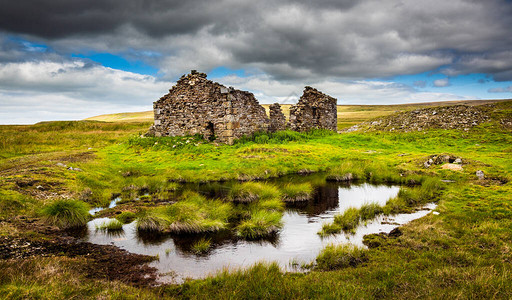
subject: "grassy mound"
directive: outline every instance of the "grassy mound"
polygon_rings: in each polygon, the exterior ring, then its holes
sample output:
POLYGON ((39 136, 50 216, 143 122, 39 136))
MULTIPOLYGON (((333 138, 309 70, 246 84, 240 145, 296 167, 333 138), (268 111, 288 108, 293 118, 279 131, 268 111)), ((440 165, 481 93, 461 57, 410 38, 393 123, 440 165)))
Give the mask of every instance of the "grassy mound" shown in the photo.
POLYGON ((41 210, 41 214, 44 220, 49 224, 57 226, 62 229, 71 228, 81 227, 86 225, 90 217, 88 204, 81 201, 75 200, 63 199, 59 199, 50 204, 47 205, 41 210))

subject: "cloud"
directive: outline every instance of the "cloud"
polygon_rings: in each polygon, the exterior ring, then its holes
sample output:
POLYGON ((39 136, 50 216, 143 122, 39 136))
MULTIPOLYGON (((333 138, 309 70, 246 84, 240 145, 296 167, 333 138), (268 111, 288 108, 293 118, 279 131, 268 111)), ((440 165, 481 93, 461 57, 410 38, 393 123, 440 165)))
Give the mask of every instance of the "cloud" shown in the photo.
MULTIPOLYGON (((348 80, 325 80, 309 84, 338 99, 338 104, 376 104, 381 103, 394 104, 456 100, 461 100, 478 99, 478 97, 472 96, 463 96, 447 93, 417 92, 416 90, 406 85, 392 82, 382 81, 358 80, 354 81, 348 80)), ((296 103, 298 99, 302 94, 305 83, 294 81, 285 82, 275 79, 268 75, 261 74, 247 77, 228 76, 215 79, 225 85, 231 85, 238 89, 244 89, 253 92, 259 101, 266 104, 278 102, 284 104, 296 103)))
POLYGON ((488 90, 488 92, 493 93, 512 93, 512 86, 507 86, 509 87, 492 88, 488 90))
POLYGON ((256 68, 280 80, 316 78, 321 79, 362 79, 420 73, 444 67, 447 73, 462 74, 481 72, 491 74, 497 80, 512 80, 512 59, 509 59, 512 40, 509 30, 512 26, 512 4, 501 0, 478 1, 466 0, 435 0, 424 2, 411 0, 393 1, 366 0, 358 1, 276 1, 223 0, 214 2, 204 0, 179 1, 175 0, 146 1, 140 0, 103 0, 79 1, 23 0, 4 3, 0 12, 0 30, 10 34, 17 34, 46 43, 60 53, 74 53, 88 49, 100 52, 112 52, 131 49, 136 52, 153 51, 162 55, 151 60, 161 68, 164 78, 173 78, 191 69, 208 71, 221 65, 234 69, 245 68, 256 68))
POLYGON ((100 114, 119 112, 150 110, 153 102, 166 93, 173 83, 158 81, 155 77, 116 70, 96 65, 91 65, 79 60, 59 62, 50 61, 0 63, 0 118, 3 123, 33 123, 45 120, 74 119, 80 119, 100 114))
POLYGON ((450 82, 448 78, 444 78, 446 79, 440 79, 436 80, 435 79, 433 83, 434 87, 445 87, 450 86, 450 82))

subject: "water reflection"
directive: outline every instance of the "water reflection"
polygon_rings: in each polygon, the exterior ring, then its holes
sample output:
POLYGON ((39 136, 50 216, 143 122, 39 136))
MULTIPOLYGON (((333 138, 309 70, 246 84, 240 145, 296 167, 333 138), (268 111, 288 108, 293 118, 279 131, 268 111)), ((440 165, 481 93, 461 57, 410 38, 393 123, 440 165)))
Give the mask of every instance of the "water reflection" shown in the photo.
MULTIPOLYGON (((180 281, 188 277, 199 278, 226 268, 235 268, 249 266, 259 261, 277 261, 284 268, 288 268, 290 261, 310 263, 327 244, 349 242, 361 245, 363 235, 370 233, 388 232, 399 225, 429 213, 426 210, 409 215, 400 215, 386 218, 385 224, 380 223, 384 220, 379 218, 359 228, 354 235, 340 234, 322 238, 316 233, 321 229, 323 223, 332 221, 335 214, 341 213, 349 207, 359 207, 366 203, 374 202, 383 205, 388 199, 397 195, 399 190, 399 186, 390 186, 363 184, 349 186, 323 182, 325 184, 315 186, 314 198, 303 203, 295 203, 288 205, 282 219, 283 227, 274 238, 255 241, 240 240, 230 229, 211 234, 191 235, 172 235, 144 234, 136 232, 135 223, 123 225, 123 235, 113 236, 101 231, 96 231, 95 226, 109 220, 104 218, 91 221, 88 225, 89 233, 86 239, 91 242, 99 244, 113 244, 134 253, 159 256, 159 261, 151 263, 163 274, 174 271, 173 277, 161 277, 165 280, 180 281), (192 251, 192 246, 204 237, 211 240, 211 248, 206 254, 198 255, 192 251)), ((226 194, 229 188, 224 182, 211 185, 206 184, 188 185, 187 188, 200 192, 205 195, 216 198, 226 194)))

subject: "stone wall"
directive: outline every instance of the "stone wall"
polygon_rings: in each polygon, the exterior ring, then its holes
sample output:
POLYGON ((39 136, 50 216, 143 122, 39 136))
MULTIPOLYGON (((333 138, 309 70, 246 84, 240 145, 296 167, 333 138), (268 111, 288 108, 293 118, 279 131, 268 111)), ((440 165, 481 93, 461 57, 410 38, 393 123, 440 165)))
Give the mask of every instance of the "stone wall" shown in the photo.
POLYGON ((302 132, 314 129, 326 129, 336 131, 337 129, 337 100, 311 87, 306 86, 303 94, 296 105, 292 106, 290 109, 290 129, 293 130, 302 132))
POLYGON ((182 76, 175 86, 171 88, 167 94, 154 103, 154 113, 155 123, 149 130, 148 135, 159 136, 172 136, 201 134, 206 139, 232 144, 233 140, 257 131, 267 131, 270 125, 264 109, 257 101, 252 93, 233 89, 206 79, 206 74, 193 71, 189 74, 182 76))
POLYGON ((269 106, 270 126, 269 130, 270 132, 274 132, 282 130, 285 130, 287 126, 286 121, 285 115, 283 113, 281 109, 281 106, 277 103, 275 103, 269 106))

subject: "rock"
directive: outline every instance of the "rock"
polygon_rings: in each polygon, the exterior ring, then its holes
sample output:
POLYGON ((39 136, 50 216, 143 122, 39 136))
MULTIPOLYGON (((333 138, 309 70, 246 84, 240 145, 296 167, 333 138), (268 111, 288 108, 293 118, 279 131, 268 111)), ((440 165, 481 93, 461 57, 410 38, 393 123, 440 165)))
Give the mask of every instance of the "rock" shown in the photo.
POLYGON ((453 163, 456 164, 462 164, 462 159, 460 158, 456 158, 453 163))
POLYGON ((479 180, 481 180, 485 179, 485 175, 483 171, 482 170, 478 170, 477 172, 476 170, 476 175, 479 180))
POLYGON ((78 168, 69 167, 68 170, 75 171, 82 171, 82 169, 78 168))
POLYGON ((66 167, 68 166, 64 164, 59 162, 59 163, 56 164, 56 166, 62 167, 66 167))

